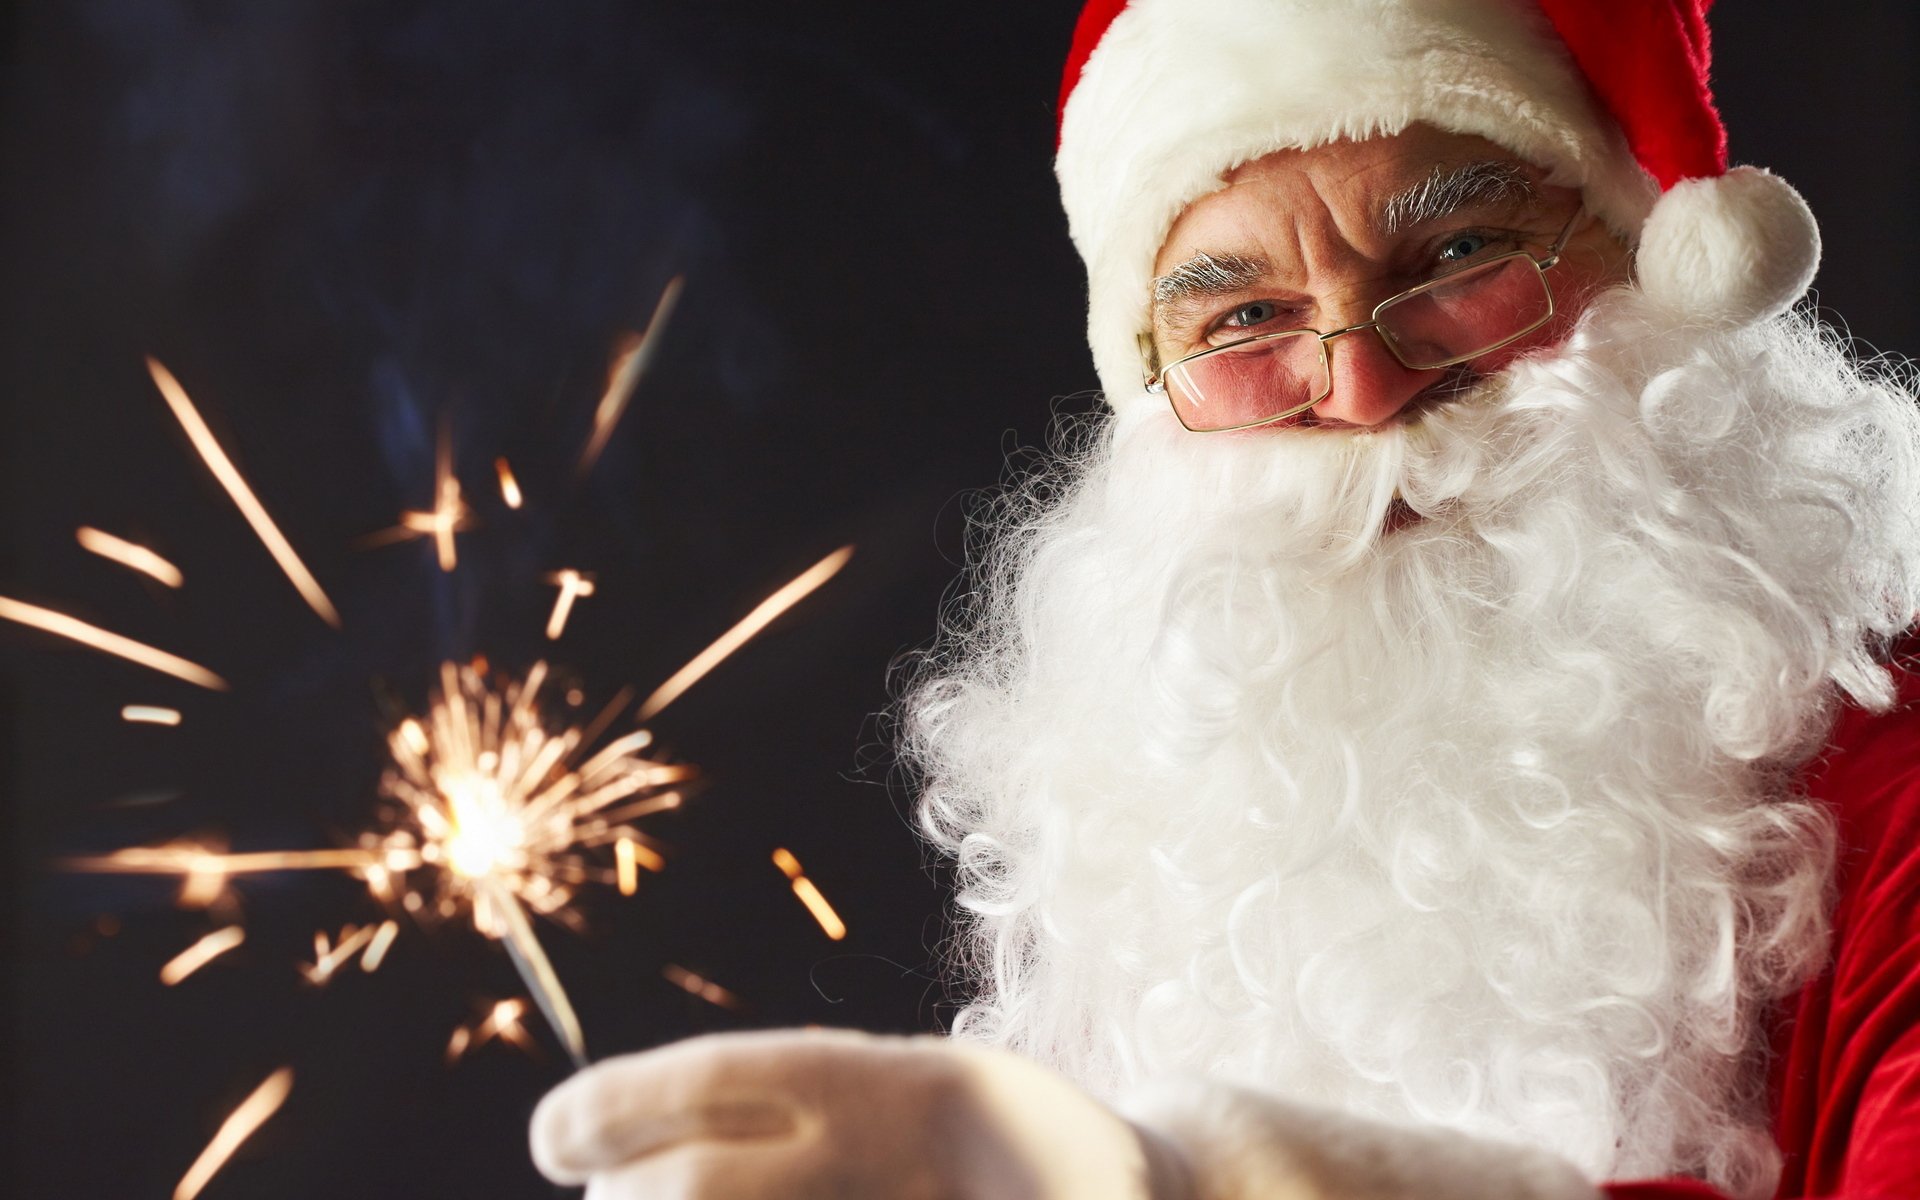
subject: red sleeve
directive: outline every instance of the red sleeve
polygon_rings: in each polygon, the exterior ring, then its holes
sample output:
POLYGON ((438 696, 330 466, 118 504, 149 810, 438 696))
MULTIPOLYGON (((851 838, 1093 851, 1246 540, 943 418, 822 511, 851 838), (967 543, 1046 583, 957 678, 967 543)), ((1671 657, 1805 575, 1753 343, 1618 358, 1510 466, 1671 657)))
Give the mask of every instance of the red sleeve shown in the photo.
MULTIPOLYGON (((1905 671, 1900 706, 1884 716, 1849 711, 1835 729, 1830 750, 1812 765, 1804 783, 1809 794, 1834 810, 1841 836, 1832 966, 1794 1000, 1776 1040, 1773 1084, 1777 1135, 1786 1159, 1779 1198, 1822 1197, 1831 1200, 1913 1200, 1920 1195, 1920 673, 1905 671)), ((1720 1200, 1719 1193, 1694 1181, 1616 1183, 1606 1189, 1612 1200, 1720 1200)))

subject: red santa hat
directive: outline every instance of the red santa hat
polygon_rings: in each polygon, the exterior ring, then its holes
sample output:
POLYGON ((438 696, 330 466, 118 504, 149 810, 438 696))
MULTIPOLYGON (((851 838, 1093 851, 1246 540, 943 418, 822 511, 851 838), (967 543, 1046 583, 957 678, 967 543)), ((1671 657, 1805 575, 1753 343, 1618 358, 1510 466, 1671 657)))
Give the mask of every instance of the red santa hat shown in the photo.
POLYGON ((1726 169, 1726 137, 1708 87, 1707 0, 1090 0, 1081 16, 1062 86, 1056 168, 1072 236, 1090 273, 1089 338, 1103 387, 1116 405, 1142 391, 1141 335, 1148 330, 1152 263, 1174 220, 1193 201, 1221 187, 1226 172, 1274 151, 1395 133, 1416 122, 1486 138, 1546 171, 1548 182, 1580 189, 1588 207, 1637 248, 1636 279, 1643 291, 1693 320, 1737 323, 1777 314, 1804 293, 1819 259, 1818 233, 1804 203, 1782 180, 1753 168, 1726 169))

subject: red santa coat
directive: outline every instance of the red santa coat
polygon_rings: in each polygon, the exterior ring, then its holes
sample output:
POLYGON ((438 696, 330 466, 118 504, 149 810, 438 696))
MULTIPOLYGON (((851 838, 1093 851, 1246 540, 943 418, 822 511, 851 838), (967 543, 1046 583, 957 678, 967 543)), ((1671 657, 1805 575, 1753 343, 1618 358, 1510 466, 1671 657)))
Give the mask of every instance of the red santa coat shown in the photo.
MULTIPOLYGON (((1838 722, 1828 751, 1809 766, 1805 790, 1834 811, 1839 826, 1838 903, 1833 915, 1833 960, 1827 970, 1782 1009, 1774 1035, 1771 1083, 1776 1133, 1786 1161, 1778 1198, 1820 1197, 1832 1200, 1920 1200, 1920 663, 1908 657, 1902 674, 1900 704, 1884 716, 1851 710, 1838 722)), ((1696 1182, 1671 1180, 1613 1184, 1606 1190, 1614 1200, 1710 1200, 1720 1193, 1696 1182)))

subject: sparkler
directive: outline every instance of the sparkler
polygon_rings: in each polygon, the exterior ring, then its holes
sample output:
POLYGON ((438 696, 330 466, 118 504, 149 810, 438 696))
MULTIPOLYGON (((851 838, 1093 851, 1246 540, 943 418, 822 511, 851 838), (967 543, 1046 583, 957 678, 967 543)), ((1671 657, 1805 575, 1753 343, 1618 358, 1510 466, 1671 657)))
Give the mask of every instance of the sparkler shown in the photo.
POLYGON ((0 596, 0 618, 39 629, 212 690, 226 691, 230 686, 221 677, 196 663, 53 610, 0 596))
POLYGON ((230 496, 280 567, 316 614, 336 629, 341 627, 341 618, 333 605, 226 454, 175 377, 154 358, 145 359, 151 376, 199 455, 230 496))
POLYGON ((773 852, 772 859, 790 881, 793 890, 829 938, 836 941, 844 939, 847 933, 847 927, 816 886, 804 873, 796 857, 784 848, 778 848, 773 852))
MULTIPOLYGON (((577 1066, 587 1062, 581 1025, 534 928, 534 915, 579 928, 574 897, 585 884, 613 885, 624 896, 636 895, 640 870, 664 870, 665 860, 634 822, 682 804, 696 768, 648 753, 654 737, 641 726, 599 743, 622 713, 647 722, 784 612, 838 573, 854 550, 846 545, 779 589, 656 689, 635 711, 626 690, 584 727, 559 718, 542 702, 549 666, 539 661, 520 679, 489 670, 483 660, 444 664, 424 714, 399 720, 386 737, 391 762, 380 783, 378 821, 347 846, 233 852, 185 841, 65 859, 60 865, 74 871, 178 876, 183 905, 208 907, 220 900, 233 877, 255 873, 316 870, 345 872, 361 880, 377 903, 426 923, 461 919, 506 950, 532 998, 495 1001, 481 1017, 456 1029, 447 1049, 449 1063, 492 1039, 532 1048, 523 1017, 536 1005, 577 1066)), ((339 613, 229 458, 175 377, 150 357, 148 372, 199 455, 308 605, 331 626, 340 627, 339 613)), ((53 610, 0 596, 0 616, 210 689, 227 690, 227 681, 201 665, 53 610)), ((644 334, 629 341, 616 357, 578 465, 584 474, 600 456, 654 353, 684 283, 678 277, 665 288, 644 334)), ((433 509, 402 514, 401 525, 378 538, 433 537, 442 570, 457 567, 456 535, 475 524, 454 469, 447 427, 443 424, 436 454, 433 509)), ((177 1187, 174 1200, 192 1200, 235 1151, 284 1102, 292 1084, 290 1067, 264 1081, 227 1119, 177 1187)), ((366 974, 377 970, 401 932, 398 912, 382 921, 315 934, 314 958, 299 967, 309 982, 323 986, 356 958, 366 974)), ((145 547, 86 526, 75 533, 85 549, 178 588, 180 569, 145 547)), ((237 923, 208 933, 161 967, 161 983, 173 987, 246 940, 237 923)), ((548 578, 560 588, 546 633, 559 638, 575 601, 596 591, 592 576, 569 568, 548 578)), ((668 966, 665 977, 712 1004, 742 1008, 734 993, 684 968, 668 966)), ((846 930, 795 862, 794 888, 836 940, 846 930)), ((128 722, 178 725, 178 709, 129 703, 120 714, 128 722)), ((505 457, 493 461, 503 503, 517 510, 525 499, 505 457)), ((566 690, 569 707, 582 702, 578 687, 566 690)))
POLYGON ((178 567, 149 548, 137 544, 88 526, 81 526, 76 531, 76 538, 80 545, 90 552, 145 574, 168 587, 178 589, 183 585, 184 576, 178 567))
POLYGON ((173 1200, 193 1200, 233 1154, 284 1102, 291 1089, 293 1078, 292 1068, 282 1067, 267 1078, 227 1117, 209 1144, 183 1177, 173 1193, 173 1200))

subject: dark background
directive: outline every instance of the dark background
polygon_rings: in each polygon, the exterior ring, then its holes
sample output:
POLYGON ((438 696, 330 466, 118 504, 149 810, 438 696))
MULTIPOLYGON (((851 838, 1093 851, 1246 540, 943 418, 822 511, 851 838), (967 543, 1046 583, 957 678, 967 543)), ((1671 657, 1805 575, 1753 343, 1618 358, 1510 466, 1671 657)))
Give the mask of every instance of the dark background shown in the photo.
MULTIPOLYGON (((943 896, 887 783, 888 664, 928 637, 958 564, 967 491, 993 483, 1009 449, 1043 442, 1052 414, 1088 406, 1079 276, 1050 180, 1053 94, 1076 5, 1062 0, 993 5, 297 0, 62 0, 21 6, 4 32, 2 594, 53 605, 209 664, 236 684, 218 695, 13 627, 0 628, 4 730, 8 1195, 165 1196, 232 1104, 281 1063, 296 1068, 293 1096, 207 1195, 541 1196, 522 1134, 533 1102, 566 1071, 542 1026, 540 1057, 494 1045, 447 1069, 445 1038, 482 1000, 521 991, 504 956, 468 932, 405 933, 378 974, 349 971, 315 991, 294 973, 314 931, 381 915, 352 880, 328 875, 255 876, 238 883, 248 942, 176 989, 157 984, 158 966, 216 923, 157 879, 59 875, 53 857, 215 832, 241 850, 325 846, 368 822, 382 757, 381 688, 419 708, 435 663, 480 651, 515 670, 546 653, 544 572, 567 565, 599 573, 554 655, 598 702, 628 683, 647 691, 776 586, 840 543, 860 546, 847 571, 661 716, 655 730, 712 780, 693 806, 647 825, 676 852, 633 900, 588 892, 585 936, 544 929, 598 1057, 709 1030, 808 1023, 928 1031, 951 1012, 935 966, 943 896), (190 450, 140 365, 149 353, 175 370, 345 616, 337 633, 309 613, 190 450), (689 282, 660 354, 594 474, 572 477, 614 336, 641 324, 672 274, 689 282), (433 429, 444 414, 483 527, 462 538, 460 570, 442 576, 426 542, 369 551, 355 540, 431 502, 433 429), (184 568, 188 585, 173 593, 78 549, 80 523, 152 543, 184 568), (852 926, 844 944, 826 942, 767 858, 789 846, 852 926), (669 961, 704 972, 746 998, 741 1014, 708 1007, 660 978, 669 961), (518 514, 498 505, 489 463, 509 456, 530 498, 518 514), (127 726, 117 711, 136 701, 182 708, 180 729, 127 726)), ((1820 298, 1875 347, 1920 347, 1915 219, 1920 213, 1920 15, 1901 3, 1724 5, 1716 20, 1719 89, 1737 159, 1772 166, 1802 188, 1827 230, 1820 298)))

